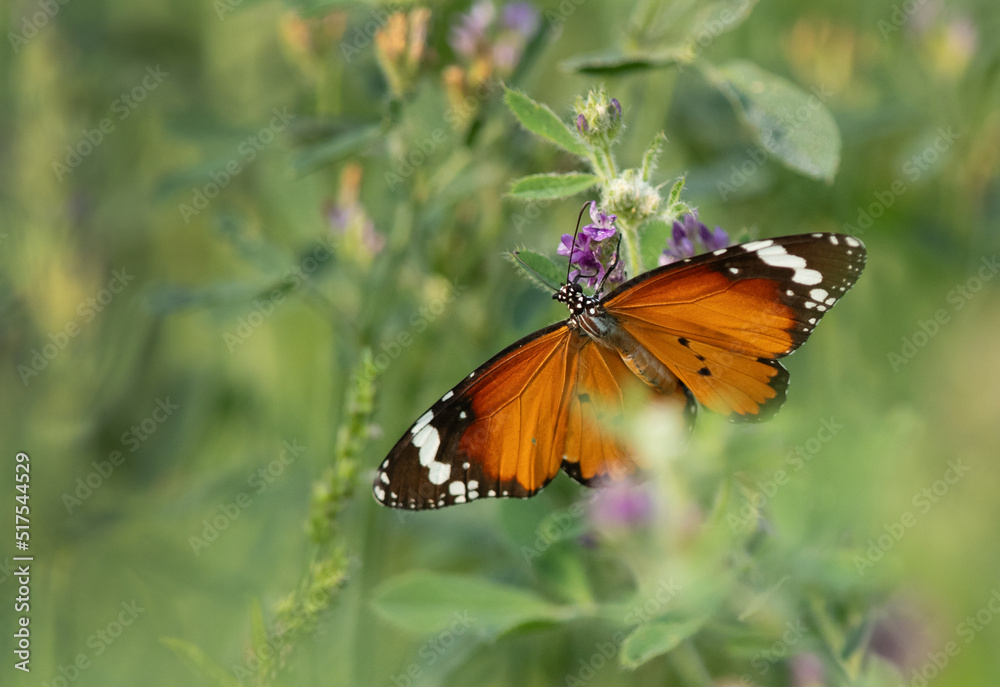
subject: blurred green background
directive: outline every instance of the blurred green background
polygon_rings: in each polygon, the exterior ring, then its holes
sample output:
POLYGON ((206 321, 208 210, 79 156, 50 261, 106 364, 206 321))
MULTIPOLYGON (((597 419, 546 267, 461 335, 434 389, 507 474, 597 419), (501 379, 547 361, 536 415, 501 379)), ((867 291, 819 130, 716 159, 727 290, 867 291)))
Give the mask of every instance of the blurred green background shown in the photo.
POLYGON ((692 2, 537 1, 537 29, 513 44, 514 62, 469 60, 448 36, 469 3, 434 2, 395 25, 389 6, 316 0, 141 3, 26 0, 4 4, 0 66, 0 413, 2 432, 0 618, 4 684, 66 685, 189 684, 413 685, 454 684, 977 685, 1000 681, 1000 548, 998 227, 1000 223, 1000 17, 994 0, 731 4, 750 16, 708 36, 695 52, 715 64, 742 58, 823 97, 841 132, 841 164, 831 184, 761 157, 752 133, 697 68, 684 60, 623 72, 574 72, 570 58, 610 50, 646 55, 679 42, 692 2), (608 529, 584 491, 564 476, 532 501, 480 502, 444 511, 402 515, 376 505, 368 492, 373 469, 413 419, 471 369, 517 338, 566 314, 521 278, 502 253, 523 245, 551 255, 587 196, 526 205, 505 196, 513 179, 529 174, 582 169, 573 159, 522 130, 502 102, 501 78, 570 120, 573 99, 602 84, 622 103, 626 127, 617 155, 633 167, 656 131, 668 136, 655 183, 688 175, 684 198, 708 225, 761 237, 842 230, 863 237, 870 255, 863 278, 788 365, 793 380, 784 410, 768 425, 734 426, 702 412, 693 440, 674 461, 652 522, 608 529), (14 670, 14 469, 18 450, 31 456, 31 673, 14 670), (653 643, 677 648, 625 668, 621 637, 653 617, 653 643), (253 654, 269 631, 283 639, 267 670, 254 668, 253 654))

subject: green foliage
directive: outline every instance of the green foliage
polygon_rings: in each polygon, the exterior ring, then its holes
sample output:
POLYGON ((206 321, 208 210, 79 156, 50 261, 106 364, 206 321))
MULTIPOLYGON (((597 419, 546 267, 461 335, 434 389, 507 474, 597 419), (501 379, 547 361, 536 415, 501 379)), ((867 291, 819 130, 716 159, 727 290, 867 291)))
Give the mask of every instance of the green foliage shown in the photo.
MULTIPOLYGON (((502 2, 491 26, 471 51, 457 48, 452 34, 469 2, 430 3, 428 17, 411 5, 323 0, 179 4, 105 1, 93 12, 80 3, 14 4, 2 19, 8 44, 0 86, 3 147, 0 242, 0 428, 8 446, 0 508, 12 528, 14 454, 31 455, 31 681, 53 685, 485 685, 805 685, 913 685, 996 684, 1000 622, 988 622, 999 567, 996 441, 1000 164, 997 9, 993 0, 962 0, 911 16, 904 3, 804 5, 733 0, 539 1, 539 15, 510 64, 502 2), (734 426, 702 409, 694 433, 681 445, 658 406, 640 403, 622 428, 649 462, 646 519, 618 522, 598 495, 562 475, 532 500, 486 500, 437 512, 389 511, 369 496, 371 474, 406 427, 469 370, 528 333, 567 315, 544 291, 566 279, 566 260, 555 251, 588 200, 617 215, 630 276, 656 265, 679 217, 691 211, 740 240, 816 231, 846 231, 866 241, 870 262, 857 285, 786 365, 792 376, 786 406, 769 424, 734 426)), ((10 605, 0 646, 15 657, 10 605)), ((12 600, 17 578, 0 565, 0 585, 12 600)), ((0 682, 25 681, 8 659, 0 682)))

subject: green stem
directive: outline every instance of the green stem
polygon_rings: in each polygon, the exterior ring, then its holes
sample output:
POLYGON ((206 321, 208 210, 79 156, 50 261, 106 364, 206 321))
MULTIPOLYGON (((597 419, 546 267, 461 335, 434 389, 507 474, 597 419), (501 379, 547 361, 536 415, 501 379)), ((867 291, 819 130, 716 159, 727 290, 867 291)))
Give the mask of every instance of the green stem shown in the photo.
POLYGON ((701 687, 710 687, 714 684, 711 675, 707 669, 700 655, 689 638, 681 643, 669 654, 672 666, 681 677, 684 684, 701 687))
POLYGON ((634 227, 632 227, 630 222, 619 219, 617 223, 622 238, 622 242, 624 250, 624 258, 629 278, 635 277, 643 271, 638 239, 634 227))

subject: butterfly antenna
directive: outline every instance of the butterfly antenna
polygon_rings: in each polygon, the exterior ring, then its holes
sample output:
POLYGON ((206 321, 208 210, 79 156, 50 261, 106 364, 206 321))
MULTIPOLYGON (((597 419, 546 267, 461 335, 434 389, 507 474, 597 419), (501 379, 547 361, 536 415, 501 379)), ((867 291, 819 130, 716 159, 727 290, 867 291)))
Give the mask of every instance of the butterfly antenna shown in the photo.
POLYGON ((567 269, 566 283, 570 283, 570 274, 572 266, 572 254, 575 247, 577 238, 582 220, 582 216, 590 204, 595 201, 586 201, 580 211, 572 242, 569 248, 568 264, 567 269))
POLYGON ((524 260, 520 258, 519 251, 513 251, 512 254, 517 261, 541 283, 555 292, 559 290, 557 286, 553 285, 538 272, 529 266, 524 260))
POLYGON ((619 232, 618 239, 614 253, 614 261, 603 277, 595 293, 596 294, 602 293, 605 283, 610 275, 611 275, 618 266, 620 262, 620 253, 621 235, 619 232))

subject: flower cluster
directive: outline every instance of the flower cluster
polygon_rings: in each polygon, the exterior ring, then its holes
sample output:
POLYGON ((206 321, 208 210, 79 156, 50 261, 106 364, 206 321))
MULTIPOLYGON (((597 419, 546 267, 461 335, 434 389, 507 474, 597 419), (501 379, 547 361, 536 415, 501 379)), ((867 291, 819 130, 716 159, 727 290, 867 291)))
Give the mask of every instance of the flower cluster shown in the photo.
POLYGON ((704 223, 699 222, 697 210, 673 222, 672 235, 668 241, 668 245, 659 258, 659 265, 665 265, 703 253, 721 249, 730 245, 730 240, 728 234, 718 226, 711 232, 704 223))
POLYGON ((426 47, 427 31, 431 13, 428 8, 416 7, 407 12, 396 12, 389 16, 384 26, 379 29, 374 36, 377 61, 394 97, 402 97, 414 88, 416 76, 426 47))
POLYGON ((473 119, 479 110, 480 104, 494 89, 498 81, 509 77, 520 62, 527 44, 539 28, 539 13, 529 2, 512 2, 503 6, 498 20, 496 6, 489 0, 481 0, 474 4, 467 14, 461 14, 450 29, 448 40, 460 64, 452 64, 442 70, 443 83, 451 108, 453 124, 460 128, 473 119))
POLYGON ((569 257, 570 265, 576 267, 569 272, 570 282, 576 281, 581 275, 587 280, 587 284, 592 288, 605 281, 605 275, 608 283, 620 283, 624 278, 624 273, 616 251, 616 243, 607 240, 618 234, 615 225, 616 216, 607 214, 599 210, 596 202, 591 201, 589 211, 592 223, 581 228, 575 239, 572 234, 563 234, 557 254, 569 257), (614 271, 608 275, 608 266, 617 264, 614 271))
POLYGON ((505 4, 498 24, 496 8, 491 0, 480 0, 470 10, 468 14, 459 15, 459 20, 451 29, 448 42, 457 54, 470 63, 485 59, 500 75, 509 75, 519 62, 527 42, 537 29, 539 21, 538 11, 529 2, 514 2, 505 4))
POLYGON ((586 100, 578 96, 574 106, 577 132, 586 139, 608 145, 615 141, 622 129, 623 119, 622 107, 616 98, 610 98, 604 89, 600 88, 596 91, 590 91, 586 100))
MULTIPOLYGON (((569 274, 570 281, 576 281, 581 274, 591 288, 605 281, 612 284, 624 282, 625 274, 617 252, 617 241, 608 241, 619 233, 615 224, 618 216, 600 211, 596 202, 591 201, 589 211, 592 222, 581 228, 575 239, 572 234, 563 234, 556 254, 568 257, 572 268, 569 274), (611 265, 615 265, 614 272, 608 274, 611 265)), ((672 233, 658 262, 662 266, 703 253, 718 250, 730 245, 729 236, 720 226, 711 231, 699 220, 696 210, 674 221, 672 233)))
POLYGON ((361 166, 354 164, 349 164, 343 169, 340 180, 340 187, 337 201, 328 203, 325 209, 326 218, 330 227, 332 238, 336 241, 342 253, 353 258, 363 265, 368 265, 374 256, 385 247, 385 237, 376 230, 373 221, 360 201, 360 189, 362 174, 361 166))

